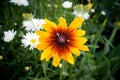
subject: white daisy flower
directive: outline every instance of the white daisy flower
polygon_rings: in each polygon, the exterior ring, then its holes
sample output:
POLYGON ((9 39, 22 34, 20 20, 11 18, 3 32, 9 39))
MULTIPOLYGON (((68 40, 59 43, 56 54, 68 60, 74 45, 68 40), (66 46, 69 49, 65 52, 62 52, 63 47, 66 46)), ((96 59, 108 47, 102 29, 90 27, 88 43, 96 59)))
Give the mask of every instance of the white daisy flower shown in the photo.
POLYGON ((90 17, 89 13, 90 7, 91 9, 92 4, 84 5, 81 4, 79 5, 74 6, 73 16, 74 14, 76 18, 77 17, 81 17, 86 20, 90 17))
POLYGON ((16 30, 15 32, 12 28, 12 30, 5 31, 4 34, 3 40, 6 42, 9 42, 13 40, 16 34, 16 30))
POLYGON ((66 7, 67 9, 72 7, 72 2, 68 1, 66 1, 62 3, 62 5, 65 9, 66 7))
POLYGON ((19 6, 23 6, 21 5, 25 6, 28 6, 29 4, 27 0, 10 0, 10 2, 18 5, 19 6))
POLYGON ((36 34, 32 32, 27 32, 29 33, 25 33, 27 34, 23 36, 23 39, 21 39, 21 43, 23 44, 25 48, 29 46, 30 46, 29 50, 34 50, 32 49, 37 47, 35 46, 39 43, 38 38, 39 38, 36 34))
POLYGON ((74 11, 73 14, 77 17, 81 17, 85 19, 86 21, 88 19, 90 15, 89 14, 88 12, 80 12, 74 11))
POLYGON ((34 18, 30 21, 26 20, 27 21, 23 21, 23 23, 22 23, 24 28, 26 29, 24 30, 30 31, 34 31, 38 30, 43 29, 42 25, 45 24, 45 20, 43 19, 38 19, 34 18))

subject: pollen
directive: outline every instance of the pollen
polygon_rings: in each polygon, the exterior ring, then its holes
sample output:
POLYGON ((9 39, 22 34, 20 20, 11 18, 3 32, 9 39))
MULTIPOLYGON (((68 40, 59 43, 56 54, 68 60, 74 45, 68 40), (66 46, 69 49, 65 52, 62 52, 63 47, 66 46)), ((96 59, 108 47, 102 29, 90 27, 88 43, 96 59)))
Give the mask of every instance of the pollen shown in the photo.
POLYGON ((35 38, 34 40, 33 38, 31 41, 32 44, 35 44, 36 42, 35 38))
POLYGON ((70 42, 70 40, 67 40, 67 42, 70 42))

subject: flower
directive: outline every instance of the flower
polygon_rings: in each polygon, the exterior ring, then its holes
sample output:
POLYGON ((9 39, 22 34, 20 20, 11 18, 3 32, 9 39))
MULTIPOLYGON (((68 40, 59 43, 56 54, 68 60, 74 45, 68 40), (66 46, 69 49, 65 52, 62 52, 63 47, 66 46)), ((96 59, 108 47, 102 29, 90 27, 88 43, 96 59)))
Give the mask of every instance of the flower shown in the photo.
POLYGON ((101 12, 102 15, 106 15, 106 13, 103 9, 101 12))
POLYGON ((91 3, 86 4, 88 5, 84 5, 82 4, 74 6, 73 16, 74 15, 77 17, 83 17, 86 21, 88 19, 90 15, 89 14, 89 10, 91 9, 92 5, 91 3))
POLYGON ((23 6, 21 5, 25 6, 28 6, 29 4, 27 0, 10 0, 10 2, 18 5, 19 6, 23 6))
POLYGON ((34 18, 31 20, 27 20, 23 21, 22 25, 23 23, 23 27, 25 27, 25 30, 30 31, 34 31, 42 29, 42 24, 46 23, 45 22, 44 19, 38 19, 34 18))
POLYGON ((37 47, 36 46, 39 42, 38 41, 39 35, 38 37, 35 33, 31 32, 27 32, 29 33, 25 33, 27 34, 23 36, 23 39, 21 39, 21 42, 25 47, 30 46, 29 50, 34 50, 32 49, 37 47))
POLYGON ((34 16, 33 14, 29 13, 23 13, 22 15, 24 20, 32 20, 34 16))
POLYGON ((78 30, 78 28, 82 25, 83 19, 79 17, 80 18, 75 18, 69 26, 70 27, 66 27, 67 25, 66 26, 66 21, 65 19, 61 17, 59 20, 59 22, 58 26, 53 22, 47 19, 45 19, 46 23, 47 24, 43 24, 43 28, 44 26, 45 31, 36 31, 36 33, 39 37, 40 35, 39 41, 42 42, 35 47, 39 50, 43 50, 43 52, 41 54, 40 60, 42 60, 46 58, 46 62, 47 61, 52 57, 53 57, 53 63, 52 61, 53 66, 57 67, 59 64, 61 59, 63 59, 72 64, 74 64, 74 57, 73 59, 72 53, 73 53, 78 56, 80 55, 79 49, 80 50, 87 51, 89 50, 87 46, 83 44, 85 44, 87 40, 87 38, 82 37, 85 33, 85 31, 83 30, 78 30))
POLYGON ((68 1, 66 1, 62 3, 62 5, 65 9, 66 7, 67 9, 72 7, 72 2, 68 1))
POLYGON ((5 42, 9 42, 13 40, 16 34, 16 30, 15 32, 14 29, 10 30, 6 31, 5 30, 3 39, 5 42))
POLYGON ((88 12, 80 12, 74 11, 73 14, 77 17, 82 17, 87 20, 89 17, 90 16, 88 12))

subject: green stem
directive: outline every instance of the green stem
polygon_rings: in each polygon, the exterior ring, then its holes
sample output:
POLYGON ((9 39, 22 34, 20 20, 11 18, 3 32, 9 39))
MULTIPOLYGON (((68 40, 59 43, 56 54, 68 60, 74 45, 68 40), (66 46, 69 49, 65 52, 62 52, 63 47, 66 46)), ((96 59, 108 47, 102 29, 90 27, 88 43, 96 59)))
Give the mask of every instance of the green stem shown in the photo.
POLYGON ((64 69, 64 61, 62 59, 62 68, 61 68, 59 80, 62 80, 63 78, 62 73, 64 69))
POLYGON ((70 80, 73 67, 74 66, 70 65, 69 75, 69 79, 67 80, 70 80))
POLYGON ((34 53, 34 57, 35 63, 36 68, 38 68, 38 64, 36 52, 33 51, 32 53, 34 53))
POLYGON ((114 38, 116 33, 118 29, 115 27, 113 30, 111 35, 109 39, 105 45, 104 50, 105 55, 106 54, 109 47, 110 43, 112 43, 113 38, 114 38))
POLYGON ((43 71, 45 78, 47 75, 46 74, 46 70, 43 63, 42 64, 43 71))
POLYGON ((34 52, 33 51, 34 55, 35 62, 37 62, 36 57, 36 53, 34 52))
POLYGON ((117 28, 114 28, 114 29, 111 36, 110 37, 109 41, 112 42, 113 39, 117 31, 117 28))
POLYGON ((31 18, 31 23, 32 23, 35 29, 36 29, 35 25, 32 20, 31 18))
POLYGON ((59 80, 62 80, 62 71, 61 69, 60 76, 59 80))

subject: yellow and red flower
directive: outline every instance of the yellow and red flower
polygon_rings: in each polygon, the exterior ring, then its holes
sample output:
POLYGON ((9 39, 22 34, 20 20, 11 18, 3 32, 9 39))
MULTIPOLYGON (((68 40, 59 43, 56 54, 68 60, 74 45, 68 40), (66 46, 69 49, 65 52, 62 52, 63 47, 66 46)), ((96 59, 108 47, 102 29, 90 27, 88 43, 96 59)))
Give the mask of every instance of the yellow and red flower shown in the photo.
POLYGON ((41 55, 40 60, 42 60, 46 59, 47 62, 52 56, 53 58, 53 63, 52 61, 53 66, 57 67, 59 64, 61 59, 63 59, 68 62, 72 64, 74 64, 74 59, 72 55, 72 53, 78 56, 80 55, 80 51, 78 50, 89 51, 88 47, 85 45, 84 44, 86 43, 87 39, 88 38, 82 37, 85 33, 85 32, 86 31, 77 29, 82 25, 83 19, 80 17, 74 19, 71 24, 67 27, 66 22, 66 20, 64 18, 60 17, 59 22, 59 24, 57 25, 53 22, 47 19, 45 19, 46 23, 47 24, 43 24, 43 29, 44 27, 45 31, 36 31, 36 33, 39 37, 40 35, 39 39, 40 43, 36 46, 37 49, 42 50, 43 50, 42 54, 41 55))

